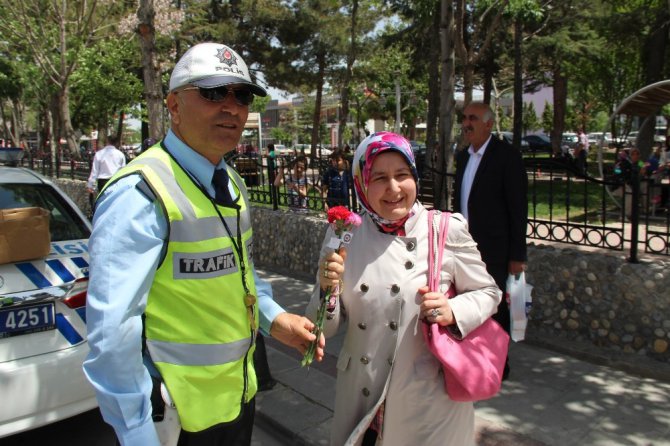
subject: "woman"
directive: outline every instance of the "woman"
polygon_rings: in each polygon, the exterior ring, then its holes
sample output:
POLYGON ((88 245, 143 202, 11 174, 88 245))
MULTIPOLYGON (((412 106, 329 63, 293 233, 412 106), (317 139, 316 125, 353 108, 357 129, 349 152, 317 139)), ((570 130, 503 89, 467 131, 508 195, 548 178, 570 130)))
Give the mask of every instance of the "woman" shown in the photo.
POLYGON ((329 228, 322 250, 317 284, 306 313, 314 320, 321 293, 329 286, 341 285, 341 294, 331 305, 324 329, 326 337, 334 335, 341 323, 347 323, 345 339, 339 356, 334 419, 331 429, 331 444, 442 445, 474 444, 474 411, 472 403, 452 402, 446 394, 440 365, 425 346, 420 327, 421 319, 460 329, 461 335, 466 336, 495 312, 500 299, 500 292, 487 272, 462 216, 451 215, 441 272, 443 293, 454 281, 458 296, 448 301, 442 293, 427 292, 428 234, 427 210, 417 201, 417 172, 410 143, 401 136, 386 131, 369 135, 357 148, 353 162, 354 183, 359 202, 365 211, 362 224, 353 230, 353 240, 346 248, 346 256, 338 255, 326 246, 334 234, 329 228))

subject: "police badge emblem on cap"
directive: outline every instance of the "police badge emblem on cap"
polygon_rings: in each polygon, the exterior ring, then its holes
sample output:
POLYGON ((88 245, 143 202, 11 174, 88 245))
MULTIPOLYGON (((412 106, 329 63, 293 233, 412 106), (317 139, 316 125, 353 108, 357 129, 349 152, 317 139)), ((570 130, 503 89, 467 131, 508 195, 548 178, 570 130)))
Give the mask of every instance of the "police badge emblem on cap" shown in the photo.
POLYGON ((205 88, 213 88, 229 84, 246 85, 256 96, 266 96, 267 93, 264 88, 252 81, 246 63, 237 53, 226 45, 209 42, 198 44, 190 48, 180 59, 175 66, 170 79, 170 91, 189 85, 205 88))

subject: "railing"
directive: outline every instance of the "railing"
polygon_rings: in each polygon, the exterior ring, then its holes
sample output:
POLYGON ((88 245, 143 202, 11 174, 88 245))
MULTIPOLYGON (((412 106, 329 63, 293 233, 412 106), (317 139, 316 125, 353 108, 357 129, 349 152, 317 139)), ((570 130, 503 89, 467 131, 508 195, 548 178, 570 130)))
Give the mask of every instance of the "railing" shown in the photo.
MULTIPOLYGON (((625 180, 606 173, 606 179, 596 178, 583 173, 571 161, 533 157, 524 159, 529 179, 528 199, 529 207, 527 238, 531 239, 620 251, 628 250, 630 262, 637 262, 640 249, 646 254, 670 255, 670 211, 659 204, 659 195, 667 199, 670 185, 638 177, 637 172, 625 180)), ((253 203, 275 209, 292 207, 295 211, 321 213, 326 209, 322 179, 329 165, 326 159, 309 160, 305 173, 307 196, 300 207, 292 206, 296 194, 286 186, 286 180, 291 173, 295 157, 252 157, 234 154, 227 161, 237 169, 247 185, 250 199, 253 203), (274 186, 276 176, 286 177, 280 186, 274 186)), ((43 160, 24 160, 23 164, 48 176, 86 180, 89 174, 89 163, 72 161, 55 165, 43 160)), ((425 178, 421 178, 419 197, 425 204, 432 205, 432 185, 435 176, 444 175, 448 194, 452 194, 454 175, 423 168, 425 178)), ((348 206, 354 210, 358 208, 351 180, 348 206)))

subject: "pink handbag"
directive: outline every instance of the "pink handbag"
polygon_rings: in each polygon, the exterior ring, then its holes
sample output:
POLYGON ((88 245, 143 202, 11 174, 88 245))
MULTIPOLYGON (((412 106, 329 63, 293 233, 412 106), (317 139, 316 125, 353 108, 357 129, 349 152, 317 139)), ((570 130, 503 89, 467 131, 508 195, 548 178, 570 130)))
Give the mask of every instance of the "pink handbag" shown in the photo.
MULTIPOLYGON (((421 324, 424 338, 429 349, 442 365, 445 382, 445 388, 449 398, 455 401, 476 401, 491 398, 499 392, 509 344, 509 336, 497 322, 490 318, 462 339, 458 339, 448 328, 425 320, 421 324)), ((428 211, 430 248, 429 253, 429 286, 431 291, 439 291, 440 273, 450 214, 437 211, 428 211)), ((453 282, 447 293, 447 298, 451 298, 456 294, 453 282)))

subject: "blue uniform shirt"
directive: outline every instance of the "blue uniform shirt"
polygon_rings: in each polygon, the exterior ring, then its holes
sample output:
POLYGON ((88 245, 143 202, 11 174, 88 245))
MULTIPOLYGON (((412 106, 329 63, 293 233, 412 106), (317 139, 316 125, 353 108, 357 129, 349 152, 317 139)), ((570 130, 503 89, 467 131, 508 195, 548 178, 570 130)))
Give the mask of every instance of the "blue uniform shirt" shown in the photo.
MULTIPOLYGON (((87 324, 90 352, 84 364, 84 372, 94 386, 103 418, 113 427, 122 445, 160 445, 152 422, 150 397, 152 386, 150 375, 156 373, 150 361, 142 361, 142 316, 157 267, 166 247, 168 223, 160 204, 152 197, 148 197, 136 187, 144 179, 138 174, 131 174, 109 186, 98 200, 89 244, 90 258, 90 278, 87 300, 87 324)), ((214 197, 211 181, 215 167, 225 166, 223 160, 216 166, 186 145, 169 130, 163 144, 184 169, 214 197)), ((257 277, 256 270, 252 269, 258 297, 261 330, 267 334, 275 317, 284 311, 273 299, 271 286, 257 277)), ((236 198, 234 188, 229 184, 231 196, 236 198)))

